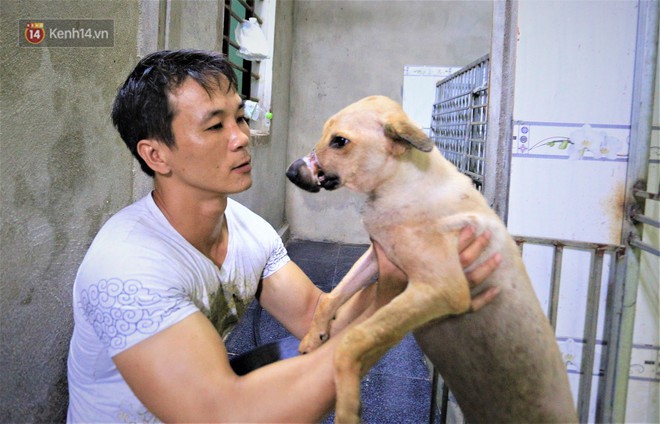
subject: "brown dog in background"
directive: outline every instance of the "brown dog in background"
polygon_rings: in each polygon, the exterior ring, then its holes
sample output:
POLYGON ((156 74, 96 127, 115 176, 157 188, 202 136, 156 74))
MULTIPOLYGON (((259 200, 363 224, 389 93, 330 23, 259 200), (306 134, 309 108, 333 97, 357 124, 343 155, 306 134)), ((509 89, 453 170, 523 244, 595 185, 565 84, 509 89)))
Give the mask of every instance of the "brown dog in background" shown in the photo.
MULTIPOLYGON (((372 96, 350 105, 329 119, 325 124, 322 137, 309 155, 294 162, 286 173, 290 180, 307 191, 332 190, 343 186, 368 195, 362 218, 371 240, 380 245, 388 259, 406 274, 408 282, 404 290, 366 320, 350 328, 344 333, 335 353, 336 423, 359 422, 360 375, 386 350, 396 345, 409 331, 413 331, 418 343, 453 392, 468 422, 578 422, 565 368, 551 327, 532 288, 518 249, 503 224, 468 178, 463 175, 434 148, 434 144, 406 115, 399 104, 385 97, 372 96), (497 250, 502 256, 501 264, 479 289, 499 289, 499 296, 478 312, 467 314, 471 300, 470 288, 459 260, 457 247, 459 231, 467 225, 492 234, 488 249, 472 267, 477 266, 497 250), (462 314, 442 321, 438 318, 462 314)), ((376 255, 372 246, 335 289, 320 301, 309 333, 300 344, 301 352, 311 351, 329 337, 330 322, 338 308, 357 291, 371 283, 378 270, 376 255)))

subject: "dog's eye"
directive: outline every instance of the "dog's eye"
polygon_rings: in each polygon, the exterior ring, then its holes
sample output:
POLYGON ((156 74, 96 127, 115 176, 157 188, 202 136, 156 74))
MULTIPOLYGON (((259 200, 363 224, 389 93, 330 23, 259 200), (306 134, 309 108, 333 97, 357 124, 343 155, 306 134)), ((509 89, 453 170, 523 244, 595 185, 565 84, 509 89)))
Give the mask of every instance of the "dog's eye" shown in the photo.
POLYGON ((347 139, 347 138, 339 136, 334 136, 330 143, 330 147, 335 148, 342 148, 351 141, 347 139))

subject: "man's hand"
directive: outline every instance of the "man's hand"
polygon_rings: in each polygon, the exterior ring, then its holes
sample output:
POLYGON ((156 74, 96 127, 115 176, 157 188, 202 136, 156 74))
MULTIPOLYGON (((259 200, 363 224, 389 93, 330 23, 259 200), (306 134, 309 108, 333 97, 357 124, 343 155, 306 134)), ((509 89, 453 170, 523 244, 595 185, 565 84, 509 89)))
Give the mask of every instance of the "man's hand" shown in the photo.
MULTIPOLYGON (((470 226, 463 228, 459 236, 459 244, 458 246, 460 262, 465 270, 478 259, 485 250, 488 245, 491 235, 489 231, 484 231, 480 236, 475 237, 474 229, 470 226)), ((473 288, 487 279, 497 267, 501 261, 501 255, 497 252, 481 265, 470 272, 466 272, 466 276, 473 288)))
MULTIPOLYGON (((489 231, 485 231, 476 238, 473 226, 464 227, 459 236, 459 242, 458 249, 461 264, 465 270, 480 257, 488 245, 491 235, 489 231)), ((499 265, 501 261, 501 256, 499 252, 496 252, 483 263, 469 272, 464 272, 471 288, 473 288, 484 282, 494 271, 499 265)), ((471 304, 471 310, 476 311, 492 301, 499 293, 499 287, 492 287, 487 290, 480 293, 473 298, 471 304)))

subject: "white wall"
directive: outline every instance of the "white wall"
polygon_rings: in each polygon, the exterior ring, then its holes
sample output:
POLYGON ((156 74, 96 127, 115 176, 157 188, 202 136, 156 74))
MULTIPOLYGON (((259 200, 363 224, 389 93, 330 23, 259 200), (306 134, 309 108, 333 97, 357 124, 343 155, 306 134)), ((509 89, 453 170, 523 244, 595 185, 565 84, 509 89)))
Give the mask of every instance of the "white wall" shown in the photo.
POLYGON ((405 65, 403 72, 402 105, 404 110, 413 121, 419 125, 428 136, 431 136, 431 127, 433 111, 433 107, 436 101, 436 91, 438 82, 456 72, 462 68, 447 66, 440 67, 405 65))
MULTIPOLYGON (((508 229, 516 235, 620 245, 628 146, 630 136, 633 81, 638 5, 637 1, 547 1, 519 2, 513 141, 508 229), (563 140, 574 142, 573 146, 589 147, 581 158, 572 157, 570 143, 563 140), (605 148, 605 139, 611 154, 598 157, 596 145, 605 148)), ((656 267, 642 271, 643 281, 640 285, 626 422, 658 422, 658 370, 644 361, 658 361, 658 272, 656 267)), ((586 319, 598 319, 598 339, 602 340, 603 316, 584 318, 585 311, 587 279, 591 257, 583 251, 565 252, 559 303, 560 307, 557 332, 573 388, 576 394, 583 332, 586 319)), ((545 267, 547 251, 540 249, 526 251, 525 262, 539 294, 545 303, 550 269, 545 267)), ((599 310, 604 311, 607 292, 602 290, 599 310)), ((657 192, 658 176, 648 190, 657 192)), ((595 360, 594 375, 599 374, 600 362, 595 360)), ((605 274, 601 282, 606 288, 609 275, 605 274)), ((657 113, 655 140, 657 146, 657 113)), ((592 406, 590 421, 594 419, 592 406)))

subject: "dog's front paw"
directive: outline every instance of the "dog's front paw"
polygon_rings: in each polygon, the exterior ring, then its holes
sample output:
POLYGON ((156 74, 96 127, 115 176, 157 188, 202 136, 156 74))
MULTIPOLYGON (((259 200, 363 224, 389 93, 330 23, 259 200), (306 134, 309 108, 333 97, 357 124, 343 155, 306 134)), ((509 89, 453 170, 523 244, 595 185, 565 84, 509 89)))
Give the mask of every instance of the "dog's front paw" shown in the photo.
POLYGON ((314 330, 310 330, 304 337, 300 343, 299 348, 299 353, 304 354, 308 353, 318 348, 322 344, 330 338, 328 332, 319 332, 314 330))
POLYGON ((303 354, 308 353, 314 350, 330 338, 330 331, 331 321, 335 319, 334 313, 336 312, 335 298, 331 296, 320 296, 318 304, 315 313, 312 319, 311 327, 307 334, 304 336, 299 346, 299 353, 303 354))
POLYGON ((335 424, 361 424, 360 409, 360 403, 358 398, 357 402, 353 402, 349 405, 345 405, 337 404, 335 412, 335 424))

